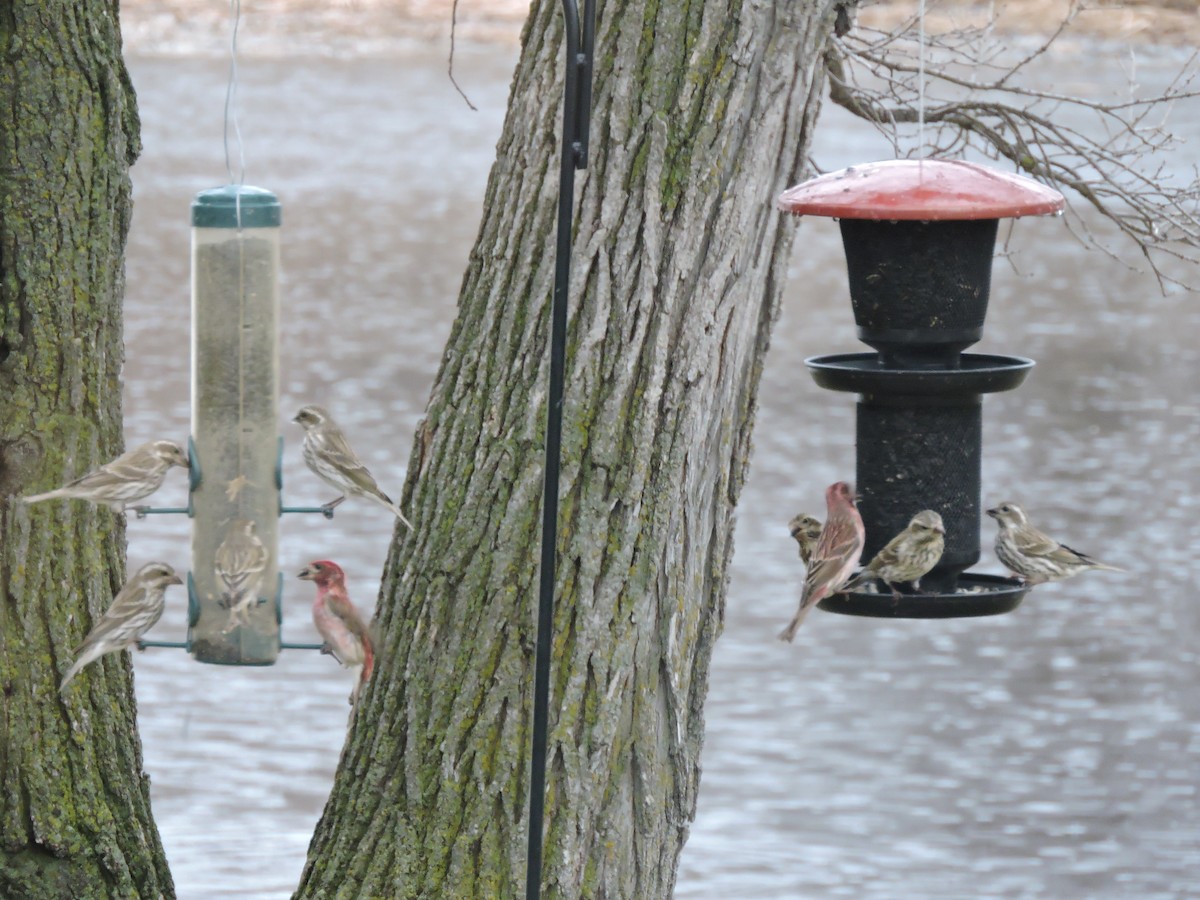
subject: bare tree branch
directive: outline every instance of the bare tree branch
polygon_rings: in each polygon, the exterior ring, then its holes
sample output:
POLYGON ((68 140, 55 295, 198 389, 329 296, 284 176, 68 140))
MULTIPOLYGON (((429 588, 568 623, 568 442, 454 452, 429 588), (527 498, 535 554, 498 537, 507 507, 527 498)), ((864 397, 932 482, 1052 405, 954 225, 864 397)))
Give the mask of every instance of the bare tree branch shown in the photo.
MULTIPOLYGON (((1166 123, 1175 102, 1196 98, 1196 54, 1185 64, 1164 92, 1151 97, 1135 97, 1131 66, 1130 95, 1110 102, 1038 88, 1032 70, 1067 29, 1081 5, 1075 2, 1055 31, 1016 59, 995 35, 990 24, 925 36, 924 117, 918 109, 920 59, 914 18, 888 33, 863 28, 831 39, 825 54, 831 101, 872 124, 889 140, 896 155, 961 156, 970 150, 992 159, 1006 159, 1025 174, 1062 190, 1094 208, 1134 244, 1164 291, 1170 283, 1196 290, 1164 267, 1169 259, 1200 265, 1200 174, 1193 165, 1186 181, 1166 167, 1165 157, 1181 143, 1166 123), (921 146, 904 148, 900 125, 924 121, 921 146)), ((1068 204, 1070 230, 1081 242, 1137 269, 1086 225, 1075 205, 1068 204)))

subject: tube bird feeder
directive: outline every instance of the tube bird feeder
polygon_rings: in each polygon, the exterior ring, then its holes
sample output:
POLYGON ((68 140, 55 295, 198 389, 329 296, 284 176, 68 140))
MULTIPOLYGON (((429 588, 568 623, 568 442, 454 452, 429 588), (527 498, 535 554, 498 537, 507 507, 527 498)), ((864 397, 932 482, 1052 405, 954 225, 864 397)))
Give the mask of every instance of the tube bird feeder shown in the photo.
POLYGON ((198 193, 192 205, 192 485, 188 506, 192 517, 192 570, 188 578, 189 606, 188 649, 198 661, 221 664, 268 665, 275 661, 280 650, 281 580, 278 570, 278 518, 281 510, 280 445, 277 427, 278 387, 277 333, 281 207, 274 193, 250 186, 230 185, 198 193))
POLYGON ((1000 218, 1061 213, 1063 195, 1032 180, 967 162, 939 160, 893 160, 851 167, 807 181, 782 193, 777 206, 787 213, 838 218, 842 235, 858 337, 875 351, 811 357, 805 363, 819 386, 858 394, 856 433, 856 482, 866 534, 863 561, 869 560, 923 508, 940 512, 946 527, 946 549, 937 567, 921 579, 921 593, 904 592, 896 601, 889 592, 836 594, 819 604, 825 610, 854 615, 921 618, 980 616, 1007 612, 1018 606, 1026 591, 1016 579, 965 571, 980 558, 982 427, 982 395, 1017 388, 1035 363, 1023 357, 964 353, 982 337, 989 296, 992 258, 1000 218))

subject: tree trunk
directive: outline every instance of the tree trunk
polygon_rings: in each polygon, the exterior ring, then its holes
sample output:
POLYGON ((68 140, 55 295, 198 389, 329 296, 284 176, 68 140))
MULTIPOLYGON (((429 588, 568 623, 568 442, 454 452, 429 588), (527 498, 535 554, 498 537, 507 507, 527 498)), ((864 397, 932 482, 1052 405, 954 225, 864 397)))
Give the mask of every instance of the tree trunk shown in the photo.
MULTIPOLYGON (((581 174, 574 243, 561 492, 559 597, 555 618, 544 886, 547 897, 669 897, 696 802, 709 662, 722 623, 735 505, 746 475, 759 379, 784 280, 793 227, 773 206, 777 193, 800 177, 822 88, 821 49, 833 22, 833 1, 650 3, 605 2, 599 12, 590 168, 581 174)), ((405 506, 416 525, 415 535, 398 532, 382 586, 380 666, 355 715, 331 797, 312 843, 297 897, 513 897, 523 885, 544 417, 562 81, 560 7, 546 0, 532 11, 456 320, 410 463, 405 506)))
POLYGON ((122 448, 121 401, 123 254, 131 207, 129 168, 140 149, 134 96, 121 58, 117 3, 67 0, 15 0, 0 7, 0 248, 0 553, 0 692, 0 897, 169 897, 174 891, 149 806, 148 780, 143 772, 128 654, 112 654, 86 671, 62 699, 58 686, 76 645, 124 581, 124 523, 107 508, 66 500, 25 507, 17 496, 53 487, 117 455, 122 448))

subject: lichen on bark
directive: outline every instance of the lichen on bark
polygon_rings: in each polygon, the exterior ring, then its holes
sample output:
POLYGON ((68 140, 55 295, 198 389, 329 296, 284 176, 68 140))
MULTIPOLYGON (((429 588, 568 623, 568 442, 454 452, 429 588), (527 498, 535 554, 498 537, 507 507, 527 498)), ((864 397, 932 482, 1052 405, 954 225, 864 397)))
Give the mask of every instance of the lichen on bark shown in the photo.
MULTIPOLYGON (((745 479, 758 383, 784 277, 794 227, 774 209, 774 197, 801 176, 821 87, 820 50, 832 22, 832 2, 708 3, 609 2, 600 4, 590 166, 579 178, 573 248, 551 711, 544 887, 545 897, 669 897, 696 802, 709 660, 722 623, 736 501, 745 479)), ((378 674, 357 707, 333 791, 314 838, 297 897, 507 897, 519 895, 524 876, 526 803, 546 374, 556 201, 562 29, 557 2, 541 2, 532 9, 484 205, 484 217, 463 283, 458 312, 410 462, 404 502, 418 528, 393 543, 378 606, 383 637, 378 674)))
POLYGON ((124 577, 124 525, 109 509, 68 500, 27 507, 16 498, 63 483, 121 452, 121 402, 123 255, 131 208, 129 169, 139 150, 135 98, 123 63, 116 0, 80 4, 65 0, 13 0, 0 11, 0 183, 0 390, 6 399, 0 406, 0 694, 0 896, 28 898, 172 896, 173 887, 149 808, 148 781, 143 771, 129 667, 123 654, 95 663, 61 698, 57 687, 75 646, 118 590, 124 577))

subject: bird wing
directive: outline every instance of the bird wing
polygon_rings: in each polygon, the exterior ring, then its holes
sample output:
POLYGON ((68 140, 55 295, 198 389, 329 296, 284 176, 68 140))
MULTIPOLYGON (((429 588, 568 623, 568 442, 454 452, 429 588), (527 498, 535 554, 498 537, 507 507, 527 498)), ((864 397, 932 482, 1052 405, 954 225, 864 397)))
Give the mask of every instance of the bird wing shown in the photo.
POLYGON ((321 452, 328 462, 339 470, 353 484, 365 492, 380 492, 376 482, 365 466, 359 459, 340 430, 326 428, 321 435, 321 452))
POLYGON ((1125 571, 1115 567, 1100 563, 1088 555, 1060 543, 1056 550, 1048 556, 1054 560, 1065 564, 1082 564, 1097 568, 1118 571, 1125 571))
POLYGON ((90 490, 127 484, 145 480, 148 476, 152 476, 162 468, 162 463, 147 446, 141 446, 130 451, 110 462, 67 483, 61 490, 81 488, 90 490))
POLYGON ((900 561, 899 549, 907 532, 902 532, 882 548, 868 564, 867 570, 874 573, 893 567, 900 561))
MULTIPOLYGON (((853 545, 856 539, 852 531, 848 537, 839 541, 831 547, 819 547, 811 559, 807 570, 803 592, 804 598, 808 598, 817 590, 822 587, 831 593, 840 587, 845 578, 838 578, 840 571, 847 568, 847 560, 853 551, 853 545)), ((849 566, 850 572, 854 566, 849 566)), ((848 570, 844 575, 850 575, 848 570)))
POLYGON ((269 554, 264 544, 255 536, 236 534, 224 541, 217 551, 216 560, 218 567, 227 572, 234 573, 241 570, 252 569, 261 564, 265 565, 265 561, 269 554))
POLYGON ((346 595, 332 590, 327 597, 327 605, 330 611, 340 619, 351 633, 365 644, 369 644, 371 640, 369 630, 356 609, 346 595))
POLYGON ((218 551, 215 562, 218 573, 231 594, 238 594, 245 588, 252 578, 256 577, 267 567, 269 552, 259 540, 243 538, 232 545, 222 544, 218 551))
POLYGON ((139 634, 149 630, 161 617, 164 607, 164 596, 160 595, 156 610, 148 609, 147 604, 153 599, 148 596, 148 588, 145 584, 135 580, 125 585, 80 645, 75 652, 79 653, 85 646, 103 641, 127 629, 131 620, 137 617, 146 622, 145 626, 139 629, 139 634), (139 612, 148 610, 144 616, 138 617, 139 612))
POLYGON ((153 451, 151 445, 142 445, 127 452, 111 462, 97 470, 97 474, 105 472, 115 479, 122 481, 137 480, 145 478, 147 474, 163 469, 165 464, 153 451))
POLYGON ((1050 556, 1062 549, 1062 545, 1034 527, 1028 525, 1021 528, 1015 529, 1012 537, 1015 548, 1022 555, 1034 557, 1043 557, 1050 556))

